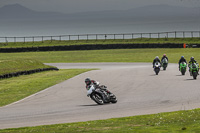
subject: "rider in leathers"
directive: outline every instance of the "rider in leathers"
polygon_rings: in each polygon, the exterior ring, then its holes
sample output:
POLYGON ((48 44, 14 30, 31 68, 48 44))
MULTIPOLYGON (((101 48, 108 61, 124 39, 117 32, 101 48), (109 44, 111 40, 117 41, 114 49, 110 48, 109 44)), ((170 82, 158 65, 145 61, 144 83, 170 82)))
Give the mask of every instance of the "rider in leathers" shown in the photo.
POLYGON ((165 53, 164 55, 163 53, 163 56, 161 60, 161 61, 165 58, 166 58, 168 62, 168 58, 165 53))
POLYGON ((185 58, 183 57, 185 56, 181 56, 181 60, 180 58, 178 65, 179 63, 179 72, 180 70, 180 64, 181 62, 185 62, 187 65, 187 62, 185 58))
POLYGON ((91 78, 86 78, 85 81, 86 85, 86 89, 89 90, 93 84, 95 89, 98 88, 99 88, 105 91, 109 94, 110 94, 110 96, 114 95, 109 91, 106 89, 106 86, 99 86, 99 82, 98 82, 94 80, 89 79, 91 78))
POLYGON ((157 55, 156 57, 153 61, 153 69, 155 64, 157 62, 161 63, 159 57, 157 55))
MULTIPOLYGON (((197 63, 198 65, 198 63, 195 59, 194 61, 194 57, 191 57, 189 63, 188 62, 188 67, 193 63, 197 63)), ((197 73, 199 76, 199 67, 198 69, 198 73, 197 73)), ((189 71, 190 73, 190 69, 189 67, 189 71)))

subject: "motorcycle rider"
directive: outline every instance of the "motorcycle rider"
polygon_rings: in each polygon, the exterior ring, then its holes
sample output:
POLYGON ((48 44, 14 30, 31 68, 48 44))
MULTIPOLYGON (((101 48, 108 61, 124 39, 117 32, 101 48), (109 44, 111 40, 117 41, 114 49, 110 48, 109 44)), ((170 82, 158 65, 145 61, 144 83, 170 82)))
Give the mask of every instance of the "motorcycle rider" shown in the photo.
POLYGON ((159 57, 157 55, 153 61, 153 69, 155 64, 157 62, 161 63, 159 57))
POLYGON ((99 88, 105 91, 109 94, 110 94, 110 96, 114 95, 109 91, 106 89, 106 86, 99 86, 100 83, 94 80, 89 79, 91 78, 86 78, 86 80, 85 78, 86 88, 88 91, 93 84, 95 89, 98 88, 99 88))
POLYGON ((168 58, 165 53, 164 55, 163 53, 163 56, 161 60, 161 61, 165 58, 166 58, 168 62, 168 58))
MULTIPOLYGON (((198 66, 199 67, 198 62, 195 60, 194 59, 193 55, 190 59, 189 64, 188 62, 189 71, 190 73, 190 67, 189 67, 192 63, 196 63, 198 66)), ((197 72, 199 76, 199 68, 198 69, 198 72, 197 72)))
POLYGON ((182 62, 186 62, 187 65, 187 62, 185 58, 183 57, 185 56, 181 56, 181 57, 178 64, 179 64, 179 72, 180 70, 180 63, 182 62))

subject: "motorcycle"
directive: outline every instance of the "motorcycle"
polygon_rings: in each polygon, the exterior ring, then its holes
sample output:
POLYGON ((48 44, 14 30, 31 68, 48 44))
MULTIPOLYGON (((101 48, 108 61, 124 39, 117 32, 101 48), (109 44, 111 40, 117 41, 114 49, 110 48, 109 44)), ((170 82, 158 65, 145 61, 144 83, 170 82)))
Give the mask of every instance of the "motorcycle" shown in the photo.
POLYGON ((180 70, 183 76, 184 74, 185 76, 185 74, 187 67, 187 66, 186 62, 181 62, 180 65, 180 70))
POLYGON ((198 74, 199 67, 197 63, 191 63, 193 64, 189 64, 189 68, 190 76, 193 76, 194 79, 196 79, 198 74))
POLYGON ((113 94, 108 93, 106 90, 107 87, 103 85, 99 86, 95 88, 93 84, 87 92, 87 96, 89 97, 98 104, 101 105, 108 103, 117 103, 117 99, 115 95, 113 94))
POLYGON ((166 71, 166 69, 168 65, 168 60, 165 58, 164 58, 161 63, 162 66, 164 71, 165 69, 166 71))
POLYGON ((159 62, 155 62, 154 66, 154 70, 156 74, 157 76, 160 70, 161 64, 159 62))

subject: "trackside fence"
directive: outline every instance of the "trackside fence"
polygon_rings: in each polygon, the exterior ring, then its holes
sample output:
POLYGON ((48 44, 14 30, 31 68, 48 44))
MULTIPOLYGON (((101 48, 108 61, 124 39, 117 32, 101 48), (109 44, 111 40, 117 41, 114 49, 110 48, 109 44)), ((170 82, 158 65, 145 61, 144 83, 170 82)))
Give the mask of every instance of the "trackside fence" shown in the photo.
POLYGON ((75 41, 84 40, 96 40, 117 39, 128 39, 147 38, 186 38, 200 38, 200 31, 174 31, 172 32, 167 32, 149 33, 135 33, 117 34, 89 34, 71 35, 67 35, 49 36, 35 36, 17 37, 0 37, 0 43, 5 43, 12 42, 16 43, 17 42, 22 42, 27 43, 25 42, 30 42, 35 43, 33 42, 39 41, 43 42, 46 40, 53 42, 54 41, 62 41, 77 40, 75 41))

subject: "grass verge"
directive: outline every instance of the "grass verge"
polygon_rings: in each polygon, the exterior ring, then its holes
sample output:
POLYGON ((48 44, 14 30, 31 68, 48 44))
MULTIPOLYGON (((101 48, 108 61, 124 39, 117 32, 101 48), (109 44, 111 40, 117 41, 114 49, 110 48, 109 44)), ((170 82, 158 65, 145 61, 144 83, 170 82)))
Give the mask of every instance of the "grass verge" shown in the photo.
POLYGON ((24 71, 32 70, 42 68, 51 68, 52 66, 45 65, 41 62, 35 60, 29 59, 17 59, 19 57, 14 58, 16 59, 11 58, 9 60, 1 59, 0 62, 0 75, 11 73, 17 72, 24 71))
POLYGON ((120 118, 116 118, 104 120, 92 121, 85 122, 71 123, 64 124, 50 125, 33 127, 29 127, 14 129, 10 129, 0 130, 0 133, 25 133, 29 132, 50 133, 80 133, 84 132, 95 133, 134 133, 132 132, 141 133, 173 133, 177 133, 181 132, 185 133, 187 132, 194 133, 198 133, 200 130, 200 109, 193 109, 195 110, 183 111, 179 111, 167 113, 161 113, 150 115, 145 115, 128 117, 120 118))
POLYGON ((200 53, 200 48, 185 48, 187 49, 182 48, 178 48, 170 49, 171 48, 164 49, 160 49, 156 48, 154 49, 124 49, 104 50, 94 50, 74 51, 60 51, 42 52, 38 52, 10 53, 0 53, 0 60, 5 59, 5 60, 18 59, 24 60, 25 59, 33 59, 38 60, 44 63, 67 63, 88 62, 152 62, 156 55, 157 56, 161 57, 165 52, 167 54, 170 63, 178 63, 179 59, 183 54, 188 62, 190 58, 193 55, 198 62, 200 61, 200 56, 199 51, 200 53))
POLYGON ((150 43, 161 43, 159 44, 168 43, 178 43, 195 44, 200 44, 200 38, 195 38, 195 37, 193 38, 146 38, 128 39, 118 39, 94 40, 75 40, 63 41, 51 40, 53 41, 48 40, 41 42, 43 41, 29 42, 25 42, 27 43, 21 42, 15 42, 17 43, 12 42, 4 43, 0 43, 0 48, 8 48, 13 47, 11 48, 22 47, 32 47, 53 46, 57 46, 74 45, 78 45, 95 44, 129 44, 133 44, 150 43))
POLYGON ((77 75, 84 72, 91 70, 92 69, 66 69, 68 70, 50 71, 44 72, 21 76, 19 77, 6 79, 0 80, 0 106, 3 106, 19 100, 24 98, 37 92, 47 88, 53 85, 57 84, 61 82, 77 75))

